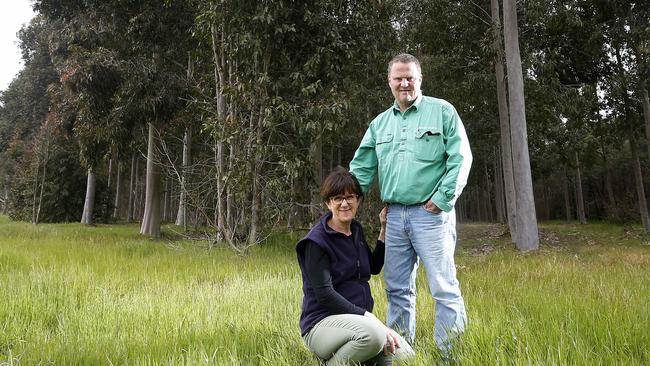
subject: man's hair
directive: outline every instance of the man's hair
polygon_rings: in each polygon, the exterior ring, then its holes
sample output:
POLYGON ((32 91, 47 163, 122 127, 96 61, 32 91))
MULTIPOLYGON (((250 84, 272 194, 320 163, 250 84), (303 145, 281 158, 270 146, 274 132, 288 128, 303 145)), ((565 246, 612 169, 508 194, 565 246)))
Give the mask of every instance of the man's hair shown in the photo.
POLYGON ((363 194, 361 187, 356 177, 349 172, 348 170, 338 165, 324 180, 320 191, 322 202, 326 202, 331 198, 335 196, 350 193, 356 194, 361 198, 363 194))
POLYGON ((388 64, 387 75, 390 79, 390 75, 391 69, 394 63, 414 63, 416 66, 420 75, 422 74, 421 67, 419 60, 414 56, 410 54, 406 53, 402 53, 397 55, 392 58, 388 64))

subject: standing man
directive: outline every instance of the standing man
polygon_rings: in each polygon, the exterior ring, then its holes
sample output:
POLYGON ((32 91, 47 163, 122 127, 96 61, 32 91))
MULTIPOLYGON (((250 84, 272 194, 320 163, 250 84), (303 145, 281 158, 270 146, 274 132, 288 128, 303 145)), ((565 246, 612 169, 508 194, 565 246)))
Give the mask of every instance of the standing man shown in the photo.
POLYGON ((395 99, 394 104, 371 122, 350 165, 351 172, 356 176, 366 193, 378 173, 381 198, 388 206, 384 275, 387 287, 388 303, 387 325, 401 333, 412 343, 415 337, 416 277, 419 258, 424 265, 431 293, 436 302, 434 337, 437 345, 444 355, 448 355, 453 338, 464 331, 467 321, 464 302, 456 276, 454 257, 456 234, 454 205, 466 183, 472 160, 470 148, 464 127, 454 107, 446 101, 422 95, 421 90, 422 75, 419 61, 411 54, 401 54, 394 57, 388 65, 388 82, 395 99))

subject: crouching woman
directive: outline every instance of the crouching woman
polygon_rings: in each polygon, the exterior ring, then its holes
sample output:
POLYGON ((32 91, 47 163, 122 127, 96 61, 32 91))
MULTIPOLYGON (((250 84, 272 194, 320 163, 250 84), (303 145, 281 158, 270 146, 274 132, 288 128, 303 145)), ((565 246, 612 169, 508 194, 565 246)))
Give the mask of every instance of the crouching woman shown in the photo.
POLYGON ((385 248, 384 243, 386 219, 385 208, 380 214, 381 231, 374 251, 370 250, 365 239, 362 227, 354 218, 362 198, 362 190, 356 178, 340 166, 330 173, 321 186, 321 197, 328 210, 297 245, 297 256, 302 275, 304 295, 300 320, 301 333, 308 348, 328 366, 353 364, 374 365, 390 365, 394 357, 407 358, 414 356, 412 348, 401 336, 386 326, 372 314, 374 302, 370 290, 369 281, 371 274, 379 274, 383 265, 385 248))

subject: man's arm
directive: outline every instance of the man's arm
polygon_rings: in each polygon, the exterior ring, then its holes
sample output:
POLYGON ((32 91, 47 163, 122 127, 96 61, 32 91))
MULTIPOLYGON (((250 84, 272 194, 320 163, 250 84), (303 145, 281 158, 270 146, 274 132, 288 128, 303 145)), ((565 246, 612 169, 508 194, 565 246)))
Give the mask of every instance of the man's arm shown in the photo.
POLYGON ((350 171, 358 180, 364 193, 367 193, 374 178, 377 173, 378 160, 376 154, 375 145, 376 139, 372 122, 366 132, 350 164, 350 171))
POLYGON ((446 145, 447 160, 446 163, 446 172, 437 188, 433 193, 431 200, 437 207, 447 212, 451 210, 466 184, 473 158, 471 152, 469 142, 462 122, 456 111, 453 107, 449 107, 443 114, 445 120, 443 124, 443 132, 447 138, 446 145))

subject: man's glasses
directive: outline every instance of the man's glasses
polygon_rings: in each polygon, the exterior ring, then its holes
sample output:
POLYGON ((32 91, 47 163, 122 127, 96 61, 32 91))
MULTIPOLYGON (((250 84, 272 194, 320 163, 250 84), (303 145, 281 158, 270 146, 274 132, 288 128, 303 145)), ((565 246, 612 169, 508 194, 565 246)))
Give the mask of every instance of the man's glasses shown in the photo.
POLYGON ((348 204, 352 204, 357 202, 358 198, 358 195, 354 194, 349 194, 351 195, 344 195, 346 196, 338 195, 330 198, 330 201, 338 205, 342 204, 343 200, 345 200, 348 204))

